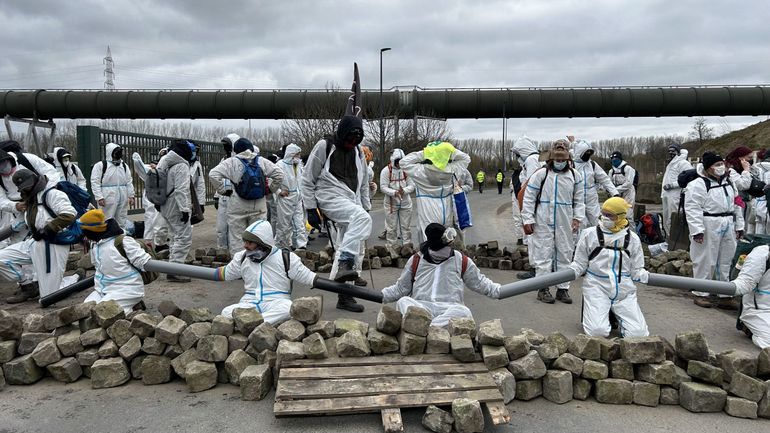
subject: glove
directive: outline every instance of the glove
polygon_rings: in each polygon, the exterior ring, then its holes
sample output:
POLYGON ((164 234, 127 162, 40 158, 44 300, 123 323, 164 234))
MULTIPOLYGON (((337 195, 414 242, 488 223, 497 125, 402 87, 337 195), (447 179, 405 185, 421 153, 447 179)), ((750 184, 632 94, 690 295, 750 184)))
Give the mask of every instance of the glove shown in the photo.
POLYGON ((204 205, 200 205, 201 214, 204 214, 205 212, 205 207, 204 205))
POLYGON ((676 186, 673 184, 667 184, 663 186, 663 189, 667 191, 675 188, 676 186))
POLYGON ((228 197, 232 196, 233 192, 232 190, 228 190, 224 192, 223 195, 228 197))
POLYGON ((219 206, 219 198, 214 198, 214 204, 215 210, 218 210, 219 206))
POLYGON ((319 212, 317 208, 307 209, 307 216, 308 224, 312 227, 317 228, 315 229, 321 230, 322 226, 322 221, 319 212))
POLYGON ((40 241, 44 239, 45 238, 45 234, 44 231, 39 231, 36 230, 32 231, 32 238, 36 241, 40 241))
POLYGON ((182 216, 180 220, 183 223, 187 223, 189 220, 189 212, 182 212, 182 216))
POLYGON ((154 207, 157 212, 160 212, 160 206, 156 204, 154 204, 154 207))

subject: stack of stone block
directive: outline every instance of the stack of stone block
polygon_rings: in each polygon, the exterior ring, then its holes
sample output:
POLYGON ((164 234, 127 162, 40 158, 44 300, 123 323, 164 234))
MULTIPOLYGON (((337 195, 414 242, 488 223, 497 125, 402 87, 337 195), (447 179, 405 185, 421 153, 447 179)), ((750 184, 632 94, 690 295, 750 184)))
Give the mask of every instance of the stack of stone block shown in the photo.
POLYGON ((227 265, 231 259, 230 252, 225 248, 199 248, 194 251, 192 264, 198 266, 206 266, 214 268, 227 265))

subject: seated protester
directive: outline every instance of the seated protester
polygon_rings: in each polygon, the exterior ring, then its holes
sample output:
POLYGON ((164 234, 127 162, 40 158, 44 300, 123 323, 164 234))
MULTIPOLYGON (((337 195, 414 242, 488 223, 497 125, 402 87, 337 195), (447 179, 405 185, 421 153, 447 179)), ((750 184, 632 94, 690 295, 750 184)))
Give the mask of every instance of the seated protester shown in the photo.
POLYGON ((51 243, 58 233, 69 226, 75 221, 76 211, 65 193, 54 188, 47 188, 47 176, 37 174, 28 169, 22 168, 13 173, 12 180, 20 194, 22 207, 16 208, 24 212, 24 220, 32 234, 24 240, 0 250, 0 279, 20 282, 25 277, 21 266, 31 264, 39 284, 39 294, 36 287, 31 285, 23 300, 36 298, 38 295, 45 296, 55 292, 60 288, 76 282, 83 275, 63 279, 70 246, 51 243))
POLYGON ((397 301, 397 308, 403 315, 411 305, 428 310, 432 316, 431 326, 446 327, 452 317, 472 317, 471 311, 465 306, 463 293, 466 286, 473 291, 495 299, 499 298, 501 285, 490 280, 482 274, 472 260, 450 246, 456 235, 455 228, 447 228, 437 223, 430 223, 425 230, 426 241, 420 247, 420 251, 411 257, 404 268, 396 284, 382 289, 383 304, 397 301))
POLYGON ((585 229, 580 233, 573 261, 570 266, 578 277, 585 273, 582 286, 583 296, 583 312, 582 325, 586 335, 606 337, 610 335, 611 327, 609 317, 611 310, 619 320, 620 334, 624 337, 649 336, 646 322, 638 304, 635 280, 646 284, 649 274, 644 268, 644 257, 641 242, 637 234, 630 228, 626 213, 630 206, 622 197, 612 197, 602 204, 599 226, 585 229))
POLYGON ((768 264, 770 257, 770 248, 766 245, 762 245, 753 249, 746 257, 737 278, 733 282, 736 286, 736 295, 742 295, 742 310, 739 318, 745 333, 750 335, 754 344, 763 349, 770 346, 770 276, 768 264))
POLYGON ((94 291, 86 298, 84 302, 94 301, 98 303, 110 300, 117 302, 127 314, 134 310, 143 309, 144 286, 141 273, 144 269, 144 265, 152 258, 134 238, 126 236, 114 218, 106 219, 104 212, 100 208, 89 211, 82 215, 78 222, 86 238, 92 242, 90 254, 95 268, 94 283, 94 291))
POLYGON ((276 247, 271 226, 266 220, 260 220, 251 224, 242 234, 244 250, 237 252, 229 264, 218 268, 220 279, 224 281, 243 279, 245 293, 238 303, 224 308, 221 314, 229 319, 236 308, 256 308, 262 315, 265 321, 273 325, 277 325, 289 319, 290 315, 292 282, 296 281, 302 284, 312 285, 316 277, 315 273, 303 265, 301 259, 293 253, 276 247))

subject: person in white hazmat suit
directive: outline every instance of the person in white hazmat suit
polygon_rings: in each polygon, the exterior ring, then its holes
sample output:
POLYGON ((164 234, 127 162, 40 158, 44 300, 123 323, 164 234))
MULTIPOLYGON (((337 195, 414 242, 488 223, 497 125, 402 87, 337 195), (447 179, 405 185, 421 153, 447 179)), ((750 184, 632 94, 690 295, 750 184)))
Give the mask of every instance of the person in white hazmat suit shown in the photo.
MULTIPOLYGON (((194 155, 195 149, 194 144, 186 140, 175 140, 172 145, 170 151, 162 157, 157 166, 158 171, 165 171, 167 176, 166 190, 167 194, 166 202, 159 207, 160 214, 169 228, 171 239, 169 262, 184 263, 192 243, 192 227, 190 222, 191 208, 191 200, 190 189, 191 185, 190 170, 190 163, 194 155)), ((167 280, 174 282, 187 282, 191 281, 189 277, 167 274, 167 280)))
POLYGON ((280 248, 305 249, 308 241, 305 225, 305 215, 300 186, 304 168, 301 159, 301 148, 292 142, 284 150, 284 157, 280 160, 279 165, 283 172, 284 176, 280 187, 275 194, 277 212, 275 225, 276 237, 276 245, 280 248))
POLYGON ((284 174, 280 168, 265 158, 259 157, 259 150, 247 138, 240 138, 232 145, 235 155, 223 161, 210 171, 209 177, 220 196, 224 195, 229 197, 227 207, 227 215, 230 251, 233 255, 244 248, 239 238, 247 227, 258 220, 267 220, 267 206, 266 201, 270 191, 276 191, 283 180, 284 174), (244 178, 244 173, 250 168, 246 167, 255 163, 261 175, 261 190, 258 198, 241 197, 243 193, 238 193, 238 186, 244 178), (228 180, 231 189, 228 190, 228 184, 228 180))
POLYGON ((688 160, 688 151, 674 142, 667 148, 668 156, 668 162, 663 176, 661 196, 662 201, 663 225, 664 229, 667 234, 671 234, 671 216, 679 211, 679 205, 682 189, 678 183, 678 177, 684 171, 693 169, 692 165, 688 160))
POLYGON ((224 308, 221 314, 230 318, 236 308, 255 308, 260 312, 267 323, 276 326, 290 318, 292 281, 307 285, 313 285, 316 274, 302 264, 301 259, 295 254, 275 247, 272 229, 268 221, 260 220, 250 225, 242 234, 243 249, 234 255, 231 261, 226 266, 218 268, 219 279, 223 281, 243 279, 245 293, 238 303, 224 308))
MULTIPOLYGON (((220 194, 218 187, 214 197, 214 205, 217 212, 217 221, 216 225, 217 237, 217 248, 229 248, 229 231, 227 219, 227 214, 228 204, 233 191, 233 186, 231 181, 227 178, 223 178, 222 193, 220 194)), ((221 141, 225 155, 220 161, 220 164, 232 156, 233 144, 241 137, 236 134, 232 133, 224 137, 221 141)))
POLYGON ((127 215, 129 205, 133 205, 135 194, 131 171, 128 166, 123 160, 123 148, 114 142, 105 144, 106 160, 96 162, 92 168, 90 180, 93 195, 99 208, 103 209, 107 218, 114 218, 124 230, 127 225, 127 215))
MULTIPOLYGON (((55 186, 58 181, 58 174, 55 168, 40 158, 32 154, 21 152, 19 143, 12 141, 0 142, 0 209, 2 216, 0 223, 0 229, 11 227, 14 233, 5 241, 3 247, 24 241, 29 232, 25 225, 24 214, 26 207, 22 199, 21 194, 12 179, 13 174, 20 169, 26 168, 44 176, 49 180, 46 189, 55 186)), ((19 278, 19 286, 13 295, 5 299, 8 304, 20 303, 38 296, 39 292, 38 283, 32 266, 23 264, 19 278)))
MULTIPOLYGON (((762 235, 770 234, 770 218, 768 218, 768 209, 766 196, 754 198, 754 233, 762 235)), ((770 161, 767 158, 751 167, 755 172, 756 177, 767 185, 770 184, 770 161)))
POLYGON ((72 155, 66 148, 60 147, 55 147, 51 155, 54 159, 54 167, 59 173, 59 181, 66 181, 75 184, 85 191, 87 191, 87 187, 86 180, 82 171, 76 164, 72 162, 72 155))
POLYGON ((762 349, 770 347, 770 274, 768 266, 770 259, 770 246, 762 245, 753 249, 744 259, 738 275, 733 281, 736 286, 736 295, 742 295, 742 309, 739 319, 744 332, 751 337, 754 344, 762 349))
MULTIPOLYGON (((511 153, 521 167, 519 175, 520 185, 524 185, 532 174, 539 169, 543 165, 540 159, 538 146, 530 139, 523 135, 515 140, 511 149, 511 153)), ((521 211, 516 194, 512 194, 512 212, 514 235, 518 234, 521 237, 523 244, 527 245, 530 237, 523 232, 523 223, 521 217, 521 211)), ((518 273, 516 278, 523 279, 531 278, 535 276, 535 268, 533 264, 531 271, 518 273)))
MULTIPOLYGON (((710 279, 726 282, 729 278, 730 267, 737 245, 737 240, 742 234, 744 227, 744 221, 741 208, 736 205, 735 200, 738 192, 729 179, 724 160, 719 154, 710 151, 703 154, 701 163, 696 168, 699 176, 688 184, 686 190, 684 208, 690 234, 690 254, 693 264, 693 277, 699 279, 710 279)), ((728 309, 737 308, 729 295, 719 295, 719 300, 705 292, 693 291, 695 305, 708 308, 715 306, 728 309)))
POLYGON ((152 258, 134 238, 125 235, 114 219, 106 219, 102 209, 93 209, 82 215, 78 222, 85 236, 91 243, 91 258, 95 268, 94 281, 94 290, 83 302, 105 302, 111 300, 117 302, 127 315, 134 310, 143 309, 144 285, 140 271, 144 271, 144 265, 152 258), (123 252, 119 250, 118 245, 122 247, 123 252))
MULTIPOLYGON (((331 278, 339 282, 353 281, 359 278, 357 270, 361 268, 357 261, 363 244, 371 235, 372 221, 368 212, 371 208, 369 192, 369 177, 364 155, 360 145, 364 135, 362 119, 352 114, 345 114, 339 123, 335 135, 324 138, 315 145, 310 154, 300 184, 300 189, 309 225, 320 230, 323 225, 321 217, 328 219, 336 224, 337 234, 329 233, 330 239, 335 238, 335 260, 332 271, 331 278)), ((337 308, 355 312, 363 312, 364 306, 356 302, 354 298, 346 295, 338 295, 337 308)), ((353 113, 349 106, 347 113, 353 113)))
POLYGON ((633 207, 635 204, 636 189, 633 183, 636 175, 636 170, 627 163, 623 158, 622 152, 614 151, 610 156, 611 167, 607 173, 621 197, 625 199, 631 206, 628 211, 628 218, 631 224, 633 224, 633 207))
MULTIPOLYGON (((581 175, 569 166, 569 153, 566 140, 557 140, 549 154, 546 166, 535 171, 528 180, 524 196, 521 214, 525 234, 531 235, 529 245, 529 259, 538 276, 565 269, 571 263, 575 247, 574 233, 579 229, 580 223, 585 217, 585 201, 583 197, 584 191, 581 187, 581 175)), ((572 300, 568 293, 569 283, 557 284, 556 300, 569 304, 572 300)), ((555 303, 548 287, 538 291, 537 299, 546 303, 555 303)))
POLYGON ((401 159, 405 156, 403 150, 397 148, 392 151, 389 164, 380 171, 380 188, 384 195, 383 204, 385 213, 386 247, 394 254, 398 254, 402 246, 412 243, 411 229, 412 207, 411 195, 415 190, 415 186, 412 180, 400 166, 401 159))
MULTIPOLYGON (((159 246, 168 246, 168 229, 165 220, 160 216, 159 212, 146 196, 146 189, 142 196, 142 203, 144 210, 144 239, 154 246, 157 252, 159 246)), ((146 165, 139 154, 135 152, 132 155, 132 160, 134 164, 134 170, 142 182, 146 182, 148 170, 157 169, 157 162, 152 162, 146 165)), ((164 155, 168 152, 163 152, 164 155)))
POLYGON ((449 142, 433 142, 427 145, 424 150, 410 153, 401 159, 400 166, 414 182, 418 221, 418 231, 422 240, 428 224, 437 223, 447 227, 454 227, 458 233, 454 245, 460 249, 464 241, 458 224, 453 197, 454 190, 470 161, 470 157, 466 153, 454 148, 449 142))
POLYGON ((582 282, 583 302, 582 324, 585 335, 607 337, 611 330, 609 316, 612 311, 618 319, 621 337, 636 337, 649 335, 647 324, 638 303, 635 281, 646 283, 650 274, 644 269, 644 256, 640 239, 630 226, 627 217, 628 202, 619 197, 614 197, 605 201, 601 208, 601 215, 599 225, 581 231, 571 266, 577 278, 585 274, 582 282))
MULTIPOLYGON (((13 174, 12 180, 20 193, 24 220, 29 228, 31 236, 22 241, 0 250, 0 278, 7 281, 23 282, 24 276, 22 266, 31 264, 39 284, 39 295, 44 296, 54 293, 64 284, 69 285, 79 280, 77 276, 71 281, 63 279, 69 252, 69 245, 61 245, 52 243, 58 232, 68 227, 75 221, 76 212, 65 192, 47 186, 48 181, 45 177, 22 167, 13 174), (53 214, 49 214, 46 204, 53 214)), ((29 293, 28 299, 34 298, 37 293, 29 293)))
POLYGON ((474 181, 473 183, 473 178, 469 170, 466 168, 462 170, 462 174, 459 178, 457 184, 467 195, 473 190, 474 181))
POLYGON ((190 170, 191 186, 195 191, 201 213, 205 213, 206 194, 205 175, 205 171, 199 159, 201 147, 198 143, 193 142, 194 148, 193 157, 190 162, 190 170))
POLYGON ((466 317, 472 318, 471 310, 464 305, 464 291, 465 287, 473 291, 495 299, 499 298, 501 285, 490 280, 482 274, 471 259, 451 247, 456 232, 455 228, 445 228, 442 224, 432 223, 425 228, 426 241, 420 247, 420 251, 409 259, 396 284, 382 289, 383 303, 396 302, 397 309, 404 315, 411 305, 427 310, 432 315, 431 326, 446 327, 452 318, 466 317))
POLYGON ((599 165, 590 158, 595 153, 590 143, 584 140, 578 140, 573 143, 573 153, 574 169, 581 175, 582 181, 580 186, 583 190, 583 194, 585 203, 585 217, 581 223, 581 230, 590 227, 594 227, 599 223, 600 209, 598 194, 598 187, 600 186, 609 193, 610 197, 620 195, 609 177, 599 165))

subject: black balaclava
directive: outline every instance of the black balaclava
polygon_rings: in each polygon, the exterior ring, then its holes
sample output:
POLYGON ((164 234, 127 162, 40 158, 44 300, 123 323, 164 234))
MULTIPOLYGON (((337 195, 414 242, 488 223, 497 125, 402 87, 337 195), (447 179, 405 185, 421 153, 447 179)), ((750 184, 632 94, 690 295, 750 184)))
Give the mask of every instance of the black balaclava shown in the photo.
POLYGON ((594 154, 594 150, 592 149, 587 149, 580 157, 580 159, 584 162, 588 162, 593 154, 594 154))
POLYGON ((116 165, 120 165, 123 155, 123 151, 122 147, 118 146, 113 151, 111 156, 113 161, 116 165))
POLYGON ((435 251, 440 249, 446 246, 446 245, 442 239, 444 233, 446 229, 443 225, 436 223, 431 223, 425 228, 426 242, 429 248, 435 251))
POLYGON ((191 147, 191 143, 186 140, 174 140, 171 146, 171 151, 172 151, 181 157, 186 161, 189 162, 192 160, 193 154, 191 147))
POLYGON ((351 150, 363 140, 364 136, 362 119, 352 115, 345 115, 339 122, 336 133, 336 140, 337 142, 343 150, 351 150))
POLYGON ((232 156, 233 148, 233 144, 230 140, 229 138, 225 138, 221 140, 222 145, 226 155, 228 158, 232 156))

